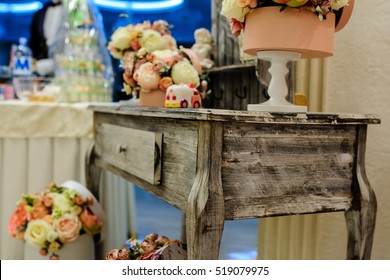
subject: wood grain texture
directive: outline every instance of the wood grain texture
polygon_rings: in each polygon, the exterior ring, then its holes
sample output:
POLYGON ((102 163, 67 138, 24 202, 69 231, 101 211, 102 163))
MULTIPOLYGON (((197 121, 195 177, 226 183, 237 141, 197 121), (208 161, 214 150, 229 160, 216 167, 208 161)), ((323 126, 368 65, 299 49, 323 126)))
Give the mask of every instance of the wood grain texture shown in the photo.
POLYGON ((248 125, 244 127, 232 124, 224 126, 224 146, 223 151, 222 174, 226 214, 226 219, 232 219, 308 213, 345 210, 350 207, 352 199, 350 193, 352 177, 352 167, 354 158, 355 128, 351 126, 310 126, 304 127, 296 125, 248 125))
POLYGON ((221 124, 211 124, 203 122, 200 126, 199 134, 198 159, 197 163, 198 167, 196 176, 188 200, 188 205, 186 211, 186 224, 188 259, 218 259, 220 246, 224 224, 224 212, 225 214, 221 176, 221 165, 222 135, 222 128, 221 124))
POLYGON ((104 157, 107 162, 118 167, 118 168, 123 169, 148 182, 155 185, 159 184, 161 177, 161 162, 162 140, 162 133, 145 131, 137 129, 125 128, 115 125, 102 123, 96 126, 96 133, 95 140, 97 144, 96 153, 104 157))
POLYGON ((327 124, 331 125, 348 124, 380 124, 380 118, 374 114, 358 114, 336 113, 277 113, 263 112, 243 111, 233 110, 211 109, 198 109, 186 108, 186 110, 174 108, 144 108, 136 106, 115 104, 92 105, 88 107, 96 112, 107 113, 113 113, 117 115, 122 115, 144 117, 153 117, 167 119, 192 120, 202 120, 226 122, 261 123, 267 124, 272 123, 279 124, 284 123, 305 125, 306 124, 327 124))

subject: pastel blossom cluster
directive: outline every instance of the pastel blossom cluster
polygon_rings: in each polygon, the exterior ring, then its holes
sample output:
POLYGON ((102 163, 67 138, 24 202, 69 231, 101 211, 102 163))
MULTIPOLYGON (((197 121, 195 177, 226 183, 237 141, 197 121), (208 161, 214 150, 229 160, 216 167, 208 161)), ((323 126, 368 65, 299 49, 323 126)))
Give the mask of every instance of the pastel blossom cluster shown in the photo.
POLYGON ((140 91, 146 93, 156 89, 165 91, 170 86, 174 84, 192 84, 199 88, 204 77, 199 59, 195 53, 190 49, 182 47, 178 48, 175 39, 170 35, 169 24, 165 21, 159 20, 152 23, 145 21, 144 23, 119 27, 113 34, 108 44, 108 48, 112 56, 116 58, 121 59, 121 63, 124 70, 123 75, 124 82, 123 89, 128 95, 139 96, 140 91))
POLYGON ((180 240, 171 240, 167 237, 156 233, 153 233, 146 236, 141 242, 135 238, 132 238, 125 242, 125 246, 119 249, 113 249, 108 252, 106 256, 106 260, 158 260, 163 250, 172 243, 176 243, 181 244, 180 240))
POLYGON ((59 259, 59 251, 65 244, 75 241, 80 234, 88 234, 92 235, 97 234, 102 230, 102 223, 91 211, 90 206, 94 203, 94 199, 91 197, 84 198, 76 191, 51 183, 49 187, 42 193, 28 194, 23 194, 21 200, 17 202, 17 206, 8 223, 8 232, 14 237, 39 248, 41 255, 45 256, 50 254, 50 259, 59 259))
POLYGON ((282 11, 287 8, 291 8, 299 10, 304 9, 309 10, 318 15, 320 20, 326 19, 326 14, 337 11, 348 5, 349 0, 223 0, 222 5, 221 14, 230 20, 232 24, 232 32, 234 36, 239 36, 244 28, 246 15, 253 10, 257 8, 272 6, 280 6, 282 11))

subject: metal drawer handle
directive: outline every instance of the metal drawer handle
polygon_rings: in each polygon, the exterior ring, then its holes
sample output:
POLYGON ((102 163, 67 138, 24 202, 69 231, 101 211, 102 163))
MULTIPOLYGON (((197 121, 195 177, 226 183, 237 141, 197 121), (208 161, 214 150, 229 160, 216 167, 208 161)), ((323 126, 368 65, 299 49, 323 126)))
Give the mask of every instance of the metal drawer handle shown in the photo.
POLYGON ((123 153, 127 151, 127 146, 125 145, 118 145, 118 148, 117 149, 119 153, 123 153))

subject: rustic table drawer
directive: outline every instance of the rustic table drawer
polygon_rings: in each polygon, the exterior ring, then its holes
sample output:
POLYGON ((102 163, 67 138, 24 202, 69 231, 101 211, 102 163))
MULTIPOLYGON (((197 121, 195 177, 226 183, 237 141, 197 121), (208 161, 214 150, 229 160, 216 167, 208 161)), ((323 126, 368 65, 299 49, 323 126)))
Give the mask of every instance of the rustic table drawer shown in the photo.
POLYGON ((100 157, 104 158, 106 162, 135 175, 136 176, 154 185, 159 184, 161 179, 161 163, 162 141, 162 133, 139 130, 105 123, 103 123, 97 126, 95 140, 96 138, 96 152, 100 157))

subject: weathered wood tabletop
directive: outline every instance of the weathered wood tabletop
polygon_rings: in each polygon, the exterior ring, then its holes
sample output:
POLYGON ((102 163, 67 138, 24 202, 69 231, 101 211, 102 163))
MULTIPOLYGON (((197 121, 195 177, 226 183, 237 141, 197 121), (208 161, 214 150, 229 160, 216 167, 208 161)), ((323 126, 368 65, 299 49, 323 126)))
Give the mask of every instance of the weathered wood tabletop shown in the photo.
POLYGON ((93 106, 95 126, 95 145, 88 158, 88 186, 98 192, 99 168, 104 168, 121 176, 183 211, 186 217, 186 239, 189 259, 218 259, 221 239, 225 220, 339 211, 345 211, 348 233, 348 259, 370 259, 376 216, 376 199, 365 172, 364 162, 367 128, 368 124, 379 124, 380 120, 377 115, 308 113, 268 113, 206 109, 185 109, 143 108, 117 104, 93 106))

